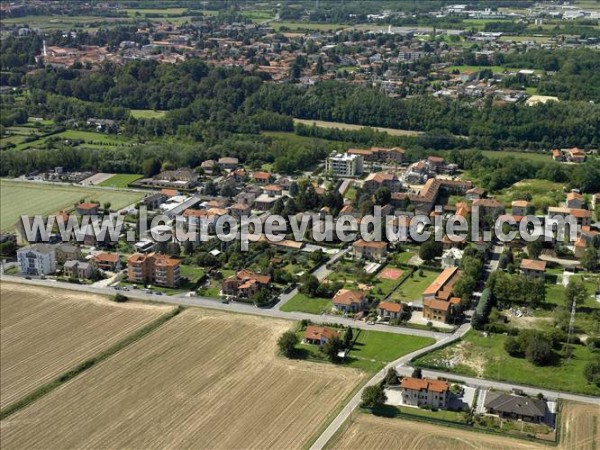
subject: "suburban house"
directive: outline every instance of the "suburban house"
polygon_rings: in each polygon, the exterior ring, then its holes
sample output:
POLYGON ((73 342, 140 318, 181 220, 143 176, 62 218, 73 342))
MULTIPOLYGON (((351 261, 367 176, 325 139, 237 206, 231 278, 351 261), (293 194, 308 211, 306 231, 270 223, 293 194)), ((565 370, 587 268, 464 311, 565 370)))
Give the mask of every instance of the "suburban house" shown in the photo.
POLYGON ((270 173, 262 171, 257 171, 252 174, 254 181, 258 184, 267 184, 271 181, 272 177, 270 173))
POLYGON ((365 161, 379 161, 395 163, 400 163, 402 162, 405 151, 404 149, 398 147, 390 148, 373 147, 370 149, 349 149, 346 153, 353 155, 358 155, 363 157, 365 161))
POLYGON ((425 319, 446 322, 453 317, 457 307, 460 303, 460 298, 452 297, 453 286, 460 276, 460 272, 457 267, 450 267, 443 270, 433 282, 427 287, 423 293, 423 316, 425 319))
POLYGON ((440 157, 433 156, 429 156, 426 163, 429 169, 430 170, 434 172, 438 172, 442 171, 445 166, 445 163, 444 158, 440 157))
POLYGON ((64 276, 71 278, 83 279, 87 279, 91 278, 94 272, 92 264, 75 260, 70 260, 65 262, 63 268, 63 272, 64 276))
POLYGON ((472 206, 479 208, 480 217, 489 216, 496 217, 504 212, 504 207, 500 202, 495 199, 491 198, 480 199, 474 200, 472 206))
POLYGON ((217 163, 220 168, 227 170, 232 170, 236 168, 238 166, 239 162, 238 158, 230 157, 220 157, 217 163))
POLYGON ((554 161, 556 161, 560 162, 564 161, 564 157, 563 152, 559 149, 553 149, 552 152, 552 157, 554 161))
POLYGON ((516 216, 523 217, 528 215, 533 205, 529 202, 524 200, 516 200, 511 203, 511 210, 513 217, 516 216))
POLYGON ((502 418, 507 419, 511 419, 537 423, 543 422, 546 415, 547 406, 545 401, 540 399, 499 393, 488 391, 485 399, 484 408, 487 413, 497 415, 502 418))
POLYGON ((106 271, 116 272, 121 269, 121 265, 120 258, 118 253, 113 253, 103 252, 97 254, 93 256, 92 260, 96 267, 98 269, 106 271))
POLYGON ((360 259, 373 260, 371 261, 381 262, 387 255, 387 243, 379 241, 367 241, 360 239, 353 243, 353 253, 355 258, 360 259))
POLYGON ((451 247, 444 251, 441 258, 441 264, 443 268, 458 267, 465 251, 455 247, 451 247))
POLYGON ((566 197, 566 207, 569 208, 581 209, 585 204, 585 202, 584 197, 580 194, 576 192, 569 192, 566 197))
POLYGON ((78 260, 82 259, 82 255, 81 248, 77 246, 67 243, 62 243, 55 246, 55 256, 57 264, 62 265, 69 260, 78 260))
POLYGON ((361 311, 366 307, 367 303, 366 297, 364 291, 358 290, 341 289, 337 291, 332 300, 335 309, 347 313, 355 313, 361 311))
POLYGON ((568 161, 576 163, 581 163, 585 162, 586 159, 586 155, 584 151, 580 149, 576 148, 574 148, 567 150, 568 157, 567 158, 568 161))
POLYGON ((388 188, 392 192, 397 192, 401 186, 400 182, 398 178, 395 174, 386 173, 382 172, 378 172, 369 174, 365 180, 363 186, 365 190, 370 193, 374 193, 380 188, 384 187, 388 188))
POLYGON ((157 209, 160 205, 166 201, 167 197, 167 196, 162 193, 158 192, 153 194, 152 194, 145 197, 142 201, 142 203, 150 209, 157 209))
POLYGON ((17 250, 17 259, 22 273, 30 275, 48 275, 56 272, 56 259, 54 245, 37 243, 17 250))
POLYGON ((381 301, 377 307, 378 315, 382 318, 388 318, 391 320, 396 320, 400 319, 402 312, 402 304, 400 303, 384 301, 381 301))
POLYGON ((85 202, 86 203, 81 203, 76 206, 76 214, 80 216, 87 215, 97 215, 99 210, 99 204, 95 203, 85 202))
POLYGON ((135 283, 154 284, 161 286, 174 287, 178 286, 180 279, 180 260, 166 255, 153 252, 148 254, 138 253, 132 254, 127 260, 127 264, 128 280, 135 283))
POLYGON ((447 382, 433 379, 405 377, 401 380, 400 388, 402 392, 402 404, 411 406, 422 407, 426 406, 432 408, 447 408, 450 396, 449 385, 447 382))
POLYGON ((478 187, 474 187, 466 191, 465 198, 470 201, 483 198, 485 196, 486 192, 483 188, 478 187))
POLYGON ((326 160, 326 171, 336 176, 345 177, 355 177, 362 174, 363 170, 363 156, 354 154, 344 153, 337 153, 333 152, 326 160))
POLYGON ((334 337, 339 336, 339 332, 335 330, 328 327, 312 326, 307 326, 304 336, 304 342, 308 344, 318 345, 322 345, 334 338, 334 337))
POLYGON ((544 261, 528 259, 523 259, 521 262, 520 269, 522 274, 531 277, 540 278, 544 278, 544 275, 546 267, 546 262, 544 261))
POLYGON ((239 271, 234 275, 222 281, 222 294, 242 298, 249 298, 260 290, 260 289, 269 288, 271 280, 271 277, 267 275, 259 274, 244 269, 239 271))

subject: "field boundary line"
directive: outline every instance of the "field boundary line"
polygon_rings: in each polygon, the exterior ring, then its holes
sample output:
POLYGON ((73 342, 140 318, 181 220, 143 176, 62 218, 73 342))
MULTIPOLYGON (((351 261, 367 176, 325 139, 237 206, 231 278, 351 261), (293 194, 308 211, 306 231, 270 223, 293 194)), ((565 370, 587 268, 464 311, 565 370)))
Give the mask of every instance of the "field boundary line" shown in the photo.
POLYGON ((15 413, 38 400, 47 394, 98 364, 112 356, 128 346, 138 341, 164 324, 182 312, 185 308, 181 306, 176 306, 171 312, 164 314, 150 323, 126 336, 109 348, 95 356, 92 356, 68 371, 60 375, 53 380, 43 385, 21 399, 0 411, 0 420, 4 420, 15 413))

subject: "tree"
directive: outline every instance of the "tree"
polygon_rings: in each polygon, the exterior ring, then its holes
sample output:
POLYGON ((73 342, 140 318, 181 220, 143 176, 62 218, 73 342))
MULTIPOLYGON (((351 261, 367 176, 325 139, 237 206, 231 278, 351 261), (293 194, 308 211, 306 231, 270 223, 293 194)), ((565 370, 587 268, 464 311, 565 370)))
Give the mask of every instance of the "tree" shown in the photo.
POLYGON ((387 372, 386 375, 385 380, 385 384, 389 386, 399 384, 399 379, 398 375, 396 371, 393 367, 390 367, 387 372))
POLYGON ((416 378, 421 379, 422 377, 422 369, 420 368, 415 368, 412 373, 412 378, 416 378))
POLYGON ((151 177, 159 173, 161 168, 161 164, 159 160, 155 158, 149 158, 144 160, 142 164, 142 172, 146 178, 151 177))
POLYGON ((277 342, 278 347, 281 353, 282 354, 287 357, 290 358, 294 356, 296 351, 295 347, 298 342, 298 338, 296 334, 292 331, 285 331, 279 338, 277 342))
POLYGON ((504 349, 509 355, 514 357, 518 357, 522 356, 523 352, 520 344, 516 337, 512 336, 508 336, 504 343, 504 349))
POLYGON ((335 336, 325 342, 321 347, 321 351, 328 356, 329 360, 333 362, 337 360, 337 356, 339 352, 342 348, 342 342, 338 336, 335 336))
POLYGON ((565 304, 568 310, 571 310, 574 302, 580 305, 585 302, 588 294, 584 283, 576 281, 571 277, 567 286, 565 289, 564 298, 565 296, 565 304))
POLYGON ((271 295, 269 290, 264 288, 259 290, 252 296, 252 300, 255 305, 260 307, 268 305, 271 303, 271 295))
POLYGON ((307 295, 310 297, 314 297, 316 294, 320 284, 318 279, 314 275, 310 274, 307 274, 302 277, 301 284, 299 288, 300 293, 307 295))
POLYGON ((534 259, 538 259, 541 254, 542 250, 542 243, 540 240, 536 240, 531 242, 527 244, 527 251, 530 258, 534 259))
POLYGON ((586 364, 583 371, 584 376, 588 382, 593 383, 600 387, 600 359, 595 361, 591 361, 586 364))
POLYGON ((553 352, 550 344, 547 339, 543 338, 539 335, 528 340, 527 346, 525 350, 525 356, 528 361, 536 365, 542 365, 547 364, 551 360, 553 352))
POLYGON ((365 408, 375 408, 380 407, 384 405, 387 399, 387 397, 382 386, 378 384, 374 385, 368 386, 363 390, 361 397, 361 406, 365 408))
POLYGON ((419 251, 419 256, 422 260, 427 261, 431 261, 437 256, 441 256, 442 248, 440 243, 433 241, 427 241, 422 244, 419 251))
POLYGON ((353 339, 353 331, 351 327, 348 327, 345 332, 344 337, 343 347, 347 349, 349 349, 353 339))
POLYGON ((375 205, 377 205, 381 206, 386 205, 390 202, 391 198, 391 192, 389 188, 385 187, 378 188, 374 195, 374 201, 375 205))
POLYGON ((588 247, 585 251, 581 259, 581 264, 586 270, 590 272, 594 272, 600 269, 600 251, 593 247, 588 247))

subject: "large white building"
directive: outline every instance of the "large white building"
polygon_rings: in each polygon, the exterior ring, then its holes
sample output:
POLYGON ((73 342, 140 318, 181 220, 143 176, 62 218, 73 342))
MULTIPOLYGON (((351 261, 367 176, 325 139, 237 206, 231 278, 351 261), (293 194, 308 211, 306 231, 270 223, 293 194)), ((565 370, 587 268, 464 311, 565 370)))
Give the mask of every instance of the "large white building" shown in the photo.
POLYGON ((363 173, 363 156, 354 154, 344 153, 333 153, 326 159, 326 171, 336 176, 345 177, 355 177, 363 173))
POLYGON ((53 246, 48 244, 35 244, 17 250, 17 257, 20 267, 22 273, 33 275, 45 275, 53 273, 56 271, 56 261, 55 250, 53 246))

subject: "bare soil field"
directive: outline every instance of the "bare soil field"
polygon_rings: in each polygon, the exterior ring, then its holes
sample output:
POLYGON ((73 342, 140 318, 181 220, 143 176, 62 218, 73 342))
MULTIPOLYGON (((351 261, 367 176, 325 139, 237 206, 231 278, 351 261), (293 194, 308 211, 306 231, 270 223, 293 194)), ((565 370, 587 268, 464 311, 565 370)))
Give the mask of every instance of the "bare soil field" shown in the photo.
MULTIPOLYGON (((392 419, 384 418, 362 413, 355 413, 327 447, 333 449, 387 449, 394 448, 410 450, 455 450, 467 448, 471 449, 494 450, 549 449, 547 445, 511 438, 458 429, 396 418, 392 419)), ((560 430, 560 441, 557 448, 563 450, 593 450, 600 447, 600 411, 597 406, 563 401, 560 430)))
MULTIPOLYGON (((317 127, 326 128, 336 128, 344 130, 359 130, 368 126, 363 125, 349 124, 338 122, 333 122, 317 120, 301 119, 294 118, 294 123, 301 123, 308 126, 316 125, 317 127)), ((370 127, 380 132, 384 132, 394 136, 416 136, 421 135, 424 133, 419 131, 399 129, 380 127, 370 127)))
POLYGON ((101 296, 63 290, 50 289, 6 283, 0 283, 0 408, 6 407, 90 357, 99 353, 126 336, 173 308, 166 306, 153 306, 136 303, 117 304, 101 296))
POLYGON ((276 340, 283 331, 290 328, 292 322, 271 320, 256 317, 189 309, 137 342, 1 422, 0 435, 3 449, 42 448, 281 448, 302 448, 320 428, 336 407, 340 405, 364 378, 364 374, 358 370, 302 361, 290 361, 277 355, 276 340))

